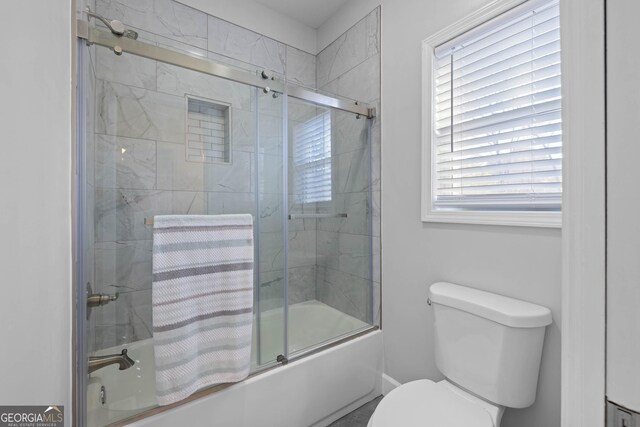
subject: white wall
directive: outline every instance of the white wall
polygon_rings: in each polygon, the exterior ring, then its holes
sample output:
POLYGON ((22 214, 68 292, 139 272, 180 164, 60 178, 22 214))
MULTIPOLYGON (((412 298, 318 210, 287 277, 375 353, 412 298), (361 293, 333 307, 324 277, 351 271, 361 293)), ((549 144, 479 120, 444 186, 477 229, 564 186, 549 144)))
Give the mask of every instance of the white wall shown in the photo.
POLYGON ((383 326, 385 346, 385 373, 401 382, 422 378, 440 379, 433 357, 432 315, 426 303, 428 285, 436 281, 443 280, 464 284, 545 305, 552 309, 555 322, 548 328, 536 404, 527 409, 506 411, 502 427, 551 427, 560 425, 560 352, 561 232, 557 229, 545 229, 424 223, 420 222, 421 94, 421 41, 435 32, 486 4, 487 0, 352 0, 318 31, 319 45, 336 36, 344 27, 354 23, 378 4, 382 3, 382 248, 383 326))
POLYGON ((2 208, 0 216, 0 233, 3 243, 0 247, 2 295, 0 299, 0 404, 64 404, 67 420, 71 418, 71 223, 71 145, 70 122, 71 100, 71 6, 70 1, 33 0, 28 2, 14 1, 5 5, 0 21, 3 33, 11 36, 4 47, 0 64, 0 114, 3 154, 0 158, 0 193, 2 197, 2 208))
POLYGON ((312 54, 316 55, 316 29, 313 28, 251 0, 218 0, 214 1, 208 0, 177 0, 181 3, 251 30, 312 54))
POLYGON ((638 113, 640 109, 640 49, 637 44, 628 42, 639 39, 640 33, 636 20, 640 13, 640 3, 614 0, 607 2, 607 162, 607 306, 607 396, 610 401, 640 412, 640 339, 640 312, 638 308, 640 301, 640 223, 638 219, 639 200, 637 196, 637 185, 640 180, 640 171, 637 166, 640 150, 638 139, 640 128, 638 113))

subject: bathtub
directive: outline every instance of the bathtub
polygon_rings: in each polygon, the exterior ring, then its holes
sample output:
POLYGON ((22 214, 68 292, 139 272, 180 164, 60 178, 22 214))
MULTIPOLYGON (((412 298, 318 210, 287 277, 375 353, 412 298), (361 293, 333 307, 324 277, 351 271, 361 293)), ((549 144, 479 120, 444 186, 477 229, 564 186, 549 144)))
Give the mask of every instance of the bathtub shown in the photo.
MULTIPOLYGON (((246 380, 179 406, 127 424, 133 426, 152 426, 157 427, 182 425, 209 427, 284 427, 325 426, 369 400, 381 394, 382 350, 382 336, 380 331, 373 331, 366 334, 251 377, 246 380)), ((91 373, 88 384, 87 411, 87 427, 100 427, 135 416, 156 406, 153 343, 152 338, 126 345, 129 354, 136 362, 132 368, 120 372, 115 365, 91 373)), ((288 306, 289 326, 288 345, 290 358, 301 352, 314 349, 320 343, 332 341, 369 328, 367 324, 318 301, 308 301, 288 306)), ((283 351, 283 310, 271 310, 262 313, 260 320, 262 357, 266 360, 272 359, 283 351)), ((123 347, 101 350, 98 354, 119 353, 123 347)), ((255 350, 252 355, 252 364, 257 368, 258 356, 255 350)), ((257 335, 254 327, 254 349, 257 348, 257 335)))

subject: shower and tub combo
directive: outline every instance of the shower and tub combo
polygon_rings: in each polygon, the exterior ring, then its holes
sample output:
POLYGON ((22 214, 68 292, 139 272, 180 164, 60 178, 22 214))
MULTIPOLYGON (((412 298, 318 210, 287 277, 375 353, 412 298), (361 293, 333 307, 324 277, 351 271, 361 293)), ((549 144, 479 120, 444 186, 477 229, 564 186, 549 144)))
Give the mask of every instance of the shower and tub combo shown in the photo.
MULTIPOLYGON (((379 328, 379 287, 374 280, 379 234, 373 217, 372 134, 377 110, 370 105, 316 90, 313 83, 268 63, 271 45, 287 50, 291 62, 305 55, 315 68, 315 57, 262 37, 265 52, 252 52, 259 64, 232 58, 214 50, 217 27, 231 31, 229 23, 174 2, 164 2, 197 29, 202 18, 208 42, 189 34, 168 37, 156 21, 135 13, 135 3, 97 1, 78 15, 77 209, 78 269, 76 412, 80 425, 174 425, 186 416, 203 424, 214 414, 221 425, 324 425, 380 393, 381 339, 379 328), (250 214, 253 222, 253 306, 249 378, 239 383, 212 385, 172 405, 160 406, 156 398, 156 364, 152 315, 154 236, 154 218, 164 215, 202 216, 250 214)), ((378 11, 373 16, 379 26, 378 11)))

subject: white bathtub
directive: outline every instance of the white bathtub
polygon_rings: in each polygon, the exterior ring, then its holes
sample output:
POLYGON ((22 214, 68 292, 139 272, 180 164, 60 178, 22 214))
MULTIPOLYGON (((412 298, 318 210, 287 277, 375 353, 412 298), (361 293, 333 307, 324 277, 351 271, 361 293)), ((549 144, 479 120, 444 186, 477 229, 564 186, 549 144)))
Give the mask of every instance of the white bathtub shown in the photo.
MULTIPOLYGON (((130 424, 134 426, 170 426, 181 425, 214 427, 285 427, 324 426, 380 393, 380 382, 382 367, 382 338, 379 330, 253 377, 225 389, 178 407, 130 424)), ((100 427, 132 416, 156 406, 154 360, 152 338, 124 346, 136 363, 133 367, 121 372, 113 365, 90 374, 87 403, 88 427, 100 427), (105 405, 100 400, 102 386, 106 394, 105 405)), ((289 355, 366 328, 367 324, 317 301, 309 301, 289 306, 289 355)), ((283 310, 272 310, 263 313, 260 320, 261 330, 261 344, 263 359, 269 360, 283 351, 283 310)), ((102 350, 99 354, 120 353, 121 347, 102 350)), ((255 350, 252 355, 254 366, 258 364, 255 350)), ((257 338, 254 329, 254 349, 257 338)))

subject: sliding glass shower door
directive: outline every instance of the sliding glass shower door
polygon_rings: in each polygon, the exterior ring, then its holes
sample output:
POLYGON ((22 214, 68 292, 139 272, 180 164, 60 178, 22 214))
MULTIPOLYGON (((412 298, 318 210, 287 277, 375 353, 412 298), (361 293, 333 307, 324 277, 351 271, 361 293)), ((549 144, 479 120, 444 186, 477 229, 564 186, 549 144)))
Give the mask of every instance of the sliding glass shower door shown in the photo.
POLYGON ((372 328, 370 121, 349 103, 308 92, 289 96, 286 82, 264 78, 253 66, 235 61, 233 68, 207 60, 207 52, 146 32, 134 43, 97 29, 95 45, 79 44, 79 166, 78 185, 80 269, 78 279, 82 283, 79 357, 87 425, 99 427, 137 415, 157 406, 152 295, 154 291, 152 270, 154 218, 160 215, 199 215, 250 214, 253 218, 254 267, 253 290, 254 295, 251 348, 251 373, 256 373, 372 328), (248 74, 249 85, 231 77, 248 74), (119 50, 119 42, 139 54, 119 50), (282 89, 274 92, 266 87, 269 83, 282 89))
POLYGON ((88 425, 102 426, 155 406, 152 301, 152 235, 154 216, 176 214, 186 215, 251 214, 254 219, 255 264, 254 269, 255 318, 252 351, 252 372, 275 363, 278 356, 285 354, 284 304, 285 284, 283 166, 283 126, 284 96, 275 97, 251 86, 133 55, 116 56, 106 48, 91 46, 85 50, 86 123, 84 141, 84 279, 90 301, 99 301, 87 311, 86 344, 89 358, 118 354, 124 349, 135 364, 120 372, 114 365, 91 372, 87 388, 88 425), (259 319, 264 311, 269 313, 264 320, 259 319))
POLYGON ((369 129, 370 121, 353 113, 290 97, 288 101, 288 191, 289 195, 288 290, 288 349, 293 356, 370 327, 372 322, 371 240, 370 146, 369 129))

